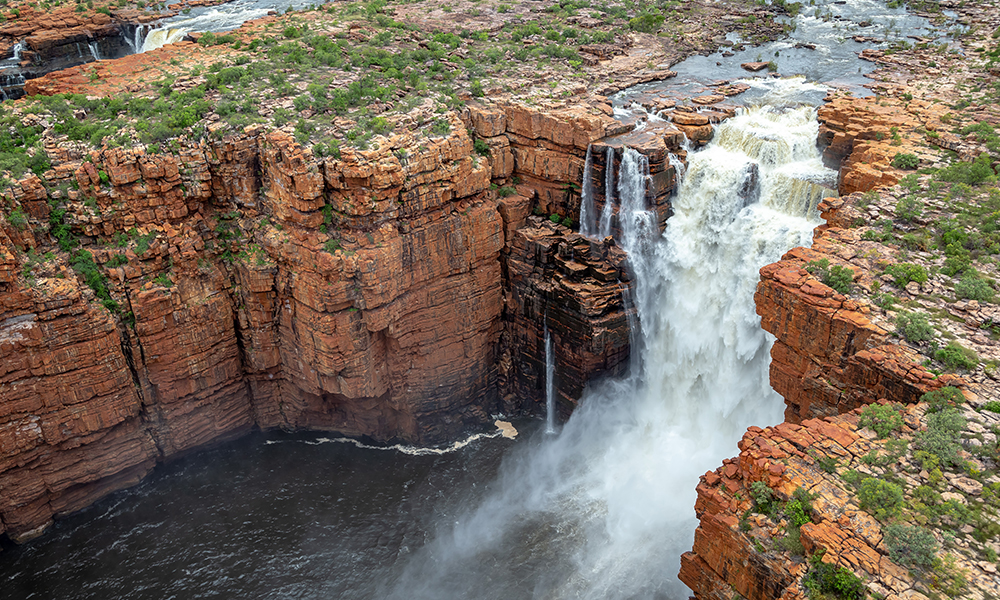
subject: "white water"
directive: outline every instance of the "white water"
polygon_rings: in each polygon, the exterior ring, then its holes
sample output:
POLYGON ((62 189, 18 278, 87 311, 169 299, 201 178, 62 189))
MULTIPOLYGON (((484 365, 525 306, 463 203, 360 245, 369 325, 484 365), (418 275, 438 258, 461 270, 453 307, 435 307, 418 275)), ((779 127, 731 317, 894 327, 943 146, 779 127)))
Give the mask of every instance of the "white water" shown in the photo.
POLYGON ((556 434, 555 421, 555 361, 553 345, 550 332, 547 326, 547 316, 544 325, 544 334, 545 356, 546 363, 545 372, 546 402, 546 425, 545 432, 548 434, 556 434))
POLYGON ((141 47, 141 52, 147 52, 181 40, 191 30, 183 27, 169 28, 155 29, 147 33, 141 47))
POLYGON ((605 166, 605 200, 601 215, 598 230, 598 238, 603 239, 612 234, 611 233, 612 218, 614 213, 614 164, 615 152, 612 147, 608 147, 606 155, 605 166))
POLYGON ((91 56, 93 57, 95 61, 101 61, 99 50, 97 44, 94 42, 89 42, 88 45, 91 56))
POLYGON ((12 61, 16 62, 20 62, 21 57, 21 53, 23 49, 22 42, 19 41, 14 44, 12 49, 13 53, 12 61))
POLYGON ((141 24, 136 26, 133 36, 131 40, 125 37, 125 40, 131 49, 133 54, 139 53, 142 49, 146 35, 149 30, 149 26, 141 24))
POLYGON ((678 186, 683 179, 686 171, 686 166, 682 160, 676 155, 672 153, 668 153, 668 159, 669 163, 674 169, 678 186))
POLYGON ((815 206, 823 193, 819 186, 792 181, 792 175, 815 181, 831 175, 822 165, 815 145, 818 129, 814 109, 806 107, 781 112, 753 108, 719 126, 715 141, 689 157, 689 168, 674 203, 675 212, 663 235, 656 234, 645 206, 645 159, 633 150, 624 151, 619 175, 621 243, 629 252, 641 338, 632 351, 642 354, 642 366, 624 380, 607 380, 591 386, 558 436, 542 436, 507 460, 486 499, 457 520, 443 524, 436 537, 411 559, 401 575, 390 577, 386 598, 686 598, 690 591, 676 579, 680 554, 691 548, 696 521, 693 509, 698 477, 738 452, 736 443, 748 426, 779 423, 784 403, 768 384, 770 336, 761 330, 752 299, 760 267, 777 259, 790 247, 809 244, 817 218, 815 206), (752 161, 758 164, 760 201, 749 203, 738 195, 752 161))
POLYGON ((580 220, 579 232, 584 236, 589 237, 594 237, 596 233, 596 218, 594 202, 594 192, 592 180, 592 147, 588 145, 585 160, 585 164, 582 178, 580 220))

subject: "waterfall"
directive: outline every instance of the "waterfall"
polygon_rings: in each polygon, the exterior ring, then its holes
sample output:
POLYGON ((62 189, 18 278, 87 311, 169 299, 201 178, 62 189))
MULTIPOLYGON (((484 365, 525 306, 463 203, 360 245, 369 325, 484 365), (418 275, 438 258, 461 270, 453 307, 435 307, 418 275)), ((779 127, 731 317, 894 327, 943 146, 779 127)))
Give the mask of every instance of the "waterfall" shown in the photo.
POLYGON ((143 49, 144 39, 149 26, 142 24, 136 24, 132 39, 129 39, 126 35, 125 40, 134 54, 140 53, 143 49))
POLYGON ((99 61, 101 60, 98 47, 96 42, 89 42, 88 45, 91 54, 95 61, 99 61))
POLYGON ((12 60, 15 62, 19 62, 21 58, 21 53, 23 49, 22 42, 19 41, 14 44, 12 49, 13 55, 12 60))
POLYGON ((784 402, 769 386, 768 372, 771 337, 760 328, 753 301, 759 267, 779 259, 788 248, 810 244, 812 228, 818 224, 816 186, 791 184, 830 178, 816 148, 818 125, 813 107, 782 110, 749 109, 719 125, 713 141, 688 157, 689 167, 674 202, 675 212, 662 235, 656 234, 644 202, 648 164, 637 151, 625 149, 619 170, 621 243, 628 251, 640 341, 633 349, 643 360, 626 378, 592 382, 558 436, 538 436, 508 456, 489 494, 463 514, 448 516, 433 540, 410 557, 380 598, 687 598, 690 592, 676 577, 681 553, 691 548, 696 521, 693 508, 698 477, 738 452, 736 443, 749 425, 767 426, 781 421, 784 402), (756 164, 759 200, 747 205, 739 194, 749 164, 756 164))
POLYGON ((548 435, 556 433, 555 424, 555 362, 553 345, 550 333, 547 324, 547 314, 544 321, 544 334, 545 356, 546 363, 545 370, 546 410, 546 426, 545 431, 548 435))
POLYGON ((181 40, 190 30, 183 27, 178 27, 174 28, 166 28, 154 29, 148 32, 145 37, 140 52, 147 52, 181 40))
POLYGON ((611 224, 614 211, 614 166, 615 152, 613 148, 609 146, 606 153, 605 168, 605 200, 600 219, 598 236, 601 240, 611 235, 611 224))
POLYGON ((686 167, 683 161, 676 155, 672 153, 668 153, 668 160, 670 165, 674 168, 676 176, 676 180, 678 184, 682 181, 686 171, 686 167))
POLYGON ((594 193, 591 172, 592 174, 592 149, 589 144, 586 153, 581 192, 580 225, 579 230, 581 234, 587 237, 594 237, 596 232, 594 198, 594 193))

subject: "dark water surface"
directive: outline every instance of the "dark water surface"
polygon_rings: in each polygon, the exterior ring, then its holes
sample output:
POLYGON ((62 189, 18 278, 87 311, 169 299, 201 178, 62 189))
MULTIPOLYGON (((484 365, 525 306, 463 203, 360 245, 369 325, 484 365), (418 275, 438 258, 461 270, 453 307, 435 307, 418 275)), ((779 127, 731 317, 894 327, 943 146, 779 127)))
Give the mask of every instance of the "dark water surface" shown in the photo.
POLYGON ((197 453, 161 467, 139 485, 118 493, 54 525, 42 537, 19 547, 7 547, 0 555, 0 597, 9 600, 28 598, 152 598, 374 598, 387 583, 390 567, 424 544, 436 523, 447 523, 460 507, 476 501, 494 478, 503 455, 517 444, 531 444, 501 438, 479 439, 459 451, 441 455, 417 456, 358 448, 351 444, 328 442, 317 434, 255 433, 232 443, 197 453))

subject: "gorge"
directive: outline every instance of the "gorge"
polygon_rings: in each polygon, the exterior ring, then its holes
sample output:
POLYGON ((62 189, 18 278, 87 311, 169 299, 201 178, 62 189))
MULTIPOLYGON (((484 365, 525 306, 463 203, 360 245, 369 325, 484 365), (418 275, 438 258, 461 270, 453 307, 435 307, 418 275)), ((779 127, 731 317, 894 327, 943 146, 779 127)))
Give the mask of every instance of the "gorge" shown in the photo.
MULTIPOLYGON (((886 266, 894 233, 874 238, 897 203, 884 192, 905 177, 894 156, 906 153, 945 172, 951 164, 920 136, 954 152, 957 166, 989 154, 987 133, 952 135, 944 125, 959 117, 908 86, 861 99, 790 77, 696 83, 650 61, 634 62, 599 96, 558 87, 540 98, 468 97, 458 107, 424 102, 397 117, 405 93, 369 100, 383 112, 358 116, 333 137, 308 129, 326 94, 290 78, 309 103, 261 100, 276 124, 232 121, 223 108, 254 72, 235 48, 183 43, 91 67, 67 69, 29 81, 30 94, 104 94, 149 85, 147 69, 179 67, 204 52, 220 62, 155 82, 151 93, 171 99, 205 85, 215 105, 191 136, 145 143, 136 101, 117 107, 119 143, 92 148, 64 123, 100 119, 101 101, 57 95, 11 107, 11 130, 40 136, 21 153, 52 164, 4 180, 0 333, 0 521, 9 544, 0 555, 0 574, 14 594, 83 597, 209 594, 362 598, 535 597, 798 598, 808 591, 809 556, 859 573, 873 593, 910 598, 936 588, 890 564, 875 517, 859 518, 848 493, 818 475, 819 451, 836 447, 842 467, 880 475, 861 459, 870 448, 856 409, 880 400, 914 405, 902 418, 920 448, 919 429, 929 427, 924 393, 959 386, 969 403, 965 419, 982 430, 964 442, 969 494, 980 530, 991 532, 996 443, 988 405, 997 395, 986 365, 973 366, 965 378, 937 371, 936 350, 895 338, 880 289, 912 299, 911 312, 949 281, 935 269, 924 288, 895 280, 886 266), (786 507, 800 486, 817 492, 798 555, 777 542, 783 512, 759 517, 750 492, 762 481, 786 507), (843 540, 846 522, 859 522, 868 555, 843 540), (853 287, 842 293, 826 283, 843 264, 853 287), (487 426, 508 418, 521 433, 513 442, 487 426), (525 418, 550 415, 551 428, 525 418)), ((244 48, 274 25, 291 46, 307 31, 358 41, 377 37, 375 25, 340 26, 324 10, 263 18, 234 33, 244 48)), ((973 332, 941 333, 993 358, 992 303, 960 297, 943 309, 973 332)), ((952 546, 973 597, 987 597, 993 534, 952 546)), ((414 36, 417 54, 475 38, 414 36)), ((781 39, 762 48, 792 73, 798 60, 781 39)), ((847 1, 793 18, 822 29, 822 9, 858 8, 847 1)), ((989 237, 970 258, 989 277, 989 237)), ((636 31, 625 56, 657 40, 636 31)), ((860 45, 874 66, 897 58, 846 40, 860 45)), ((955 191, 989 204, 987 186, 955 191)), ((920 246, 891 264, 934 257, 920 246)), ((986 123, 993 117, 984 100, 971 108, 986 123)), ((919 233, 899 217, 900 237, 919 233)), ((943 493, 960 477, 945 469, 943 493)), ((335 129, 345 114, 326 108, 335 129)), ((972 10, 978 24, 999 16, 972 10)), ((946 210, 929 197, 926 211, 946 210)))

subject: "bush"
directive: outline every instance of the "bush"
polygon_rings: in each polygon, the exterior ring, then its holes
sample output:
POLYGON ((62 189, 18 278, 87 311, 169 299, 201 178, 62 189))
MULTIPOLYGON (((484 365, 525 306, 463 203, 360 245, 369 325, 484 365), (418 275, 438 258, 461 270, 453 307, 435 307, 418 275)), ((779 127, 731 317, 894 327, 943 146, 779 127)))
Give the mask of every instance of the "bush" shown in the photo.
POLYGON ((646 33, 656 33, 662 25, 665 19, 663 15, 644 14, 631 19, 628 22, 630 30, 646 33))
POLYGON ((937 457, 939 464, 945 467, 958 467, 964 463, 957 454, 960 449, 960 434, 965 429, 966 420, 956 408, 948 407, 938 412, 930 413, 926 418, 927 428, 914 436, 915 447, 937 457))
POLYGON ((474 143, 474 148, 475 152, 481 156, 488 156, 490 153, 490 147, 484 140, 480 139, 476 139, 474 143))
POLYGON ((811 561, 812 565, 802 582, 811 597, 819 595, 830 595, 842 600, 863 600, 866 595, 866 589, 862 581, 849 570, 845 568, 822 562, 816 558, 822 555, 816 554, 811 561))
POLYGON ((554 213, 550 215, 549 220, 553 223, 559 224, 561 222, 561 218, 558 214, 554 213))
POLYGON ((952 386, 948 386, 926 393, 920 397, 920 401, 929 404, 929 412, 939 412, 947 408, 960 406, 965 403, 965 398, 960 389, 952 386))
POLYGON ((903 420, 898 410, 894 407, 890 405, 878 404, 869 404, 863 410, 860 416, 859 422, 859 426, 869 428, 876 432, 879 438, 887 438, 892 432, 901 428, 903 424, 903 420))
POLYGON ((934 562, 937 544, 932 534, 922 527, 897 524, 891 524, 884 530, 886 543, 892 560, 898 564, 908 566, 931 567, 934 562))
POLYGON ((905 287, 909 282, 914 281, 920 284, 927 282, 928 276, 926 269, 922 266, 910 263, 895 263, 886 268, 885 272, 892 277, 895 285, 901 288, 905 287))
POLYGON ((470 94, 474 97, 480 97, 484 96, 484 90, 481 81, 477 80, 473 80, 470 84, 470 94))
POLYGON ((900 313, 896 318, 896 333, 905 338, 908 342, 912 343, 925 342, 934 339, 935 332, 929 323, 925 315, 921 313, 900 313))
POLYGON ((112 312, 117 312, 119 308, 118 304, 110 295, 105 278, 104 278, 91 253, 85 250, 78 250, 73 255, 70 261, 71 265, 74 270, 93 291, 104 307, 112 312))
POLYGON ((919 159, 915 154, 901 153, 897 153, 892 160, 892 167, 900 169, 915 169, 919 164, 919 159))
POLYGON ((19 206, 8 215, 7 219, 11 226, 12 226, 20 232, 26 228, 28 221, 28 216, 19 206))
POLYGON ((858 494, 861 508, 878 517, 882 518, 896 515, 899 511, 903 502, 903 495, 901 486, 875 478, 869 477, 862 481, 858 494))
POLYGON ((996 413, 1000 413, 1000 401, 989 401, 982 406, 982 410, 986 410, 987 411, 996 413))
POLYGON ((509 186, 504 186, 498 189, 498 195, 503 198, 512 196, 512 195, 516 194, 516 188, 509 186))
POLYGON ((899 200, 896 205, 896 215, 901 219, 910 222, 918 218, 922 215, 923 204, 919 201, 911 196, 907 196, 899 200))
POLYGON ((966 348, 957 342, 952 341, 944 348, 937 350, 934 354, 934 358, 944 364, 947 368, 955 370, 973 370, 979 363, 979 358, 977 353, 973 350, 966 348))
POLYGON ((444 136, 449 134, 451 130, 451 123, 446 119, 440 118, 435 120, 431 127, 432 134, 436 136, 444 136))
POLYGON ((956 295, 960 298, 974 300, 981 302, 993 302, 995 293, 988 281, 972 271, 964 274, 959 282, 955 284, 954 288, 956 295))
POLYGON ((805 268, 809 273, 817 277, 826 285, 843 294, 847 294, 851 292, 853 277, 853 270, 837 265, 830 266, 829 260, 825 258, 817 261, 810 261, 805 268))
POLYGON ((996 180, 991 164, 991 159, 989 153, 982 153, 975 161, 955 163, 937 172, 937 177, 942 181, 972 185, 988 181, 996 180))
POLYGON ((775 504, 775 499, 773 491, 766 483, 759 481, 751 482, 750 490, 750 494, 754 504, 753 510, 758 513, 771 514, 774 512, 775 504))

